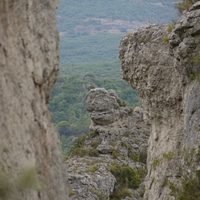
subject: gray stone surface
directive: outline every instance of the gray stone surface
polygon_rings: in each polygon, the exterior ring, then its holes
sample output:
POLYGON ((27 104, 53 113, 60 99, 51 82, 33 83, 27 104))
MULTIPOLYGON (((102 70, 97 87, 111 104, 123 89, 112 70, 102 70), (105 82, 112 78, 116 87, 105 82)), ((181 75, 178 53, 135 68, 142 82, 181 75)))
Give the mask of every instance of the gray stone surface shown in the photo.
MULTIPOLYGON (((117 101, 121 101, 117 96, 113 90, 106 90, 102 88, 97 88, 89 91, 86 97, 85 105, 91 117, 91 122, 90 131, 93 131, 93 136, 88 135, 84 143, 84 147, 97 150, 99 153, 98 157, 85 156, 84 158, 77 156, 68 158, 66 162, 68 167, 69 181, 69 186, 72 191, 70 197, 71 200, 81 199, 82 200, 93 200, 98 199, 107 200, 113 191, 116 183, 116 179, 109 170, 111 163, 126 164, 132 167, 141 168, 145 168, 146 164, 143 162, 139 162, 136 158, 135 160, 129 155, 133 151, 135 155, 139 155, 142 151, 146 151, 147 147, 147 142, 149 135, 149 126, 145 125, 143 118, 143 110, 138 107, 131 111, 130 107, 120 107, 117 101), (94 141, 99 141, 97 146, 93 147, 94 141), (106 113, 110 113, 109 120, 106 113)), ((134 195, 132 198, 125 198, 128 200, 137 200, 141 199, 139 192, 143 189, 143 185, 137 190, 132 191, 134 195), (138 198, 133 197, 137 194, 138 198)))
POLYGON ((40 199, 45 200, 67 200, 66 189, 66 176, 63 169, 59 140, 58 136, 53 126, 50 122, 50 115, 46 105, 48 101, 51 88, 55 81, 58 75, 59 65, 59 38, 58 31, 56 27, 55 11, 57 6, 57 0, 38 0, 34 1, 20 0, 16 1, 10 0, 0 1, 0 98, 0 168, 8 178, 8 180, 13 181, 18 178, 23 169, 30 166, 36 169, 39 177, 44 185, 40 192, 33 189, 19 191, 13 190, 6 199, 25 200, 36 200, 40 199))
POLYGON ((85 102, 86 106, 85 106, 87 111, 90 112, 90 116, 92 120, 95 124, 104 125, 109 124, 117 120, 117 118, 119 115, 119 105, 117 102, 117 98, 113 92, 111 96, 108 91, 107 91, 103 88, 99 88, 97 89, 93 89, 87 94, 85 102))
POLYGON ((103 199, 107 199, 110 193, 112 193, 114 188, 114 185, 116 181, 115 177, 107 170, 108 165, 112 163, 108 163, 102 158, 89 158, 85 157, 87 158, 71 158, 68 162, 69 170, 68 168, 69 178, 68 176, 70 190, 71 189, 73 191, 73 195, 69 195, 71 200, 82 199, 93 200, 100 199, 100 197, 103 199), (92 170, 94 166, 97 168, 95 171, 92 170))
POLYGON ((146 191, 144 200, 162 200, 175 199, 170 194, 170 190, 164 182, 169 176, 169 180, 173 182, 177 185, 176 181, 180 181, 178 172, 178 168, 183 166, 183 149, 188 149, 193 148, 197 149, 200 142, 200 135, 198 129, 200 118, 200 84, 198 75, 200 68, 200 63, 198 59, 200 56, 200 13, 199 2, 197 2, 190 10, 180 17, 175 26, 172 32, 169 36, 169 43, 163 41, 163 37, 168 35, 165 25, 152 25, 146 28, 139 29, 137 32, 125 36, 121 39, 119 57, 120 58, 123 77, 138 93, 141 99, 144 112, 144 118, 146 122, 151 125, 151 131, 148 150, 148 174, 145 181, 146 191), (155 159, 161 160, 164 153, 173 152, 175 153, 171 161, 164 161, 154 168, 152 164, 155 159), (194 58, 198 58, 196 62, 194 58))

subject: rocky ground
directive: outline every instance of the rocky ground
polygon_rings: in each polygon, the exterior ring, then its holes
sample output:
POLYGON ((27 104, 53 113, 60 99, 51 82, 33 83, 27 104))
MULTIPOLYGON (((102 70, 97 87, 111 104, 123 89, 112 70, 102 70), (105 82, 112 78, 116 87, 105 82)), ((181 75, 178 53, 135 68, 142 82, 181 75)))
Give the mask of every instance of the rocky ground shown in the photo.
POLYGON ((102 88, 91 89, 86 98, 86 108, 91 117, 91 124, 89 133, 80 137, 74 144, 66 161, 68 167, 69 195, 71 200, 85 199, 89 200, 102 199, 120 199, 133 200, 142 198, 144 191, 142 181, 146 173, 146 156, 147 142, 149 135, 149 127, 143 122, 143 111, 141 108, 137 107, 133 109, 125 106, 124 102, 119 99, 113 90, 106 90, 102 88))

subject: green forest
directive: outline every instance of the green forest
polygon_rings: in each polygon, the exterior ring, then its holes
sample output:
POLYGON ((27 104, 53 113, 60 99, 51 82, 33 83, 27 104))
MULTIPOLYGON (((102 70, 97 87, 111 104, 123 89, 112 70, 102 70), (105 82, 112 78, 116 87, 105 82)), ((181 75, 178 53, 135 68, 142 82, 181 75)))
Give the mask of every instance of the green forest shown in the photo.
POLYGON ((74 0, 60 0, 56 15, 58 28, 60 33, 60 74, 58 79, 52 90, 50 101, 48 106, 51 113, 52 120, 61 136, 79 136, 82 132, 87 132, 90 124, 90 119, 84 107, 84 100, 90 86, 97 87, 103 87, 107 89, 114 89, 120 98, 130 106, 136 106, 141 105, 137 94, 126 82, 122 80, 120 72, 120 63, 118 59, 118 51, 120 40, 123 35, 133 31, 140 27, 153 23, 167 23, 171 20, 177 17, 177 13, 174 8, 174 0, 142 0, 138 1, 128 0, 74 0))
POLYGON ((72 135, 77 136, 84 132, 87 132, 90 124, 90 119, 87 112, 84 108, 84 104, 85 96, 88 91, 91 87, 102 87, 108 89, 114 89, 118 95, 121 99, 125 99, 125 103, 130 106, 133 105, 140 105, 140 102, 136 92, 124 81, 118 78, 100 78, 91 73, 87 73, 83 75, 74 75, 70 76, 64 75, 60 76, 53 89, 50 101, 49 108, 52 114, 52 120, 55 124, 60 134, 64 134, 66 136, 70 136, 72 135))
POLYGON ((59 30, 61 34, 60 40, 61 64, 100 61, 117 59, 119 40, 129 29, 127 25, 128 22, 135 22, 135 24, 130 28, 134 30, 136 25, 144 25, 152 23, 165 23, 177 17, 177 15, 174 9, 174 0, 145 0, 141 1, 125 0, 85 0, 60 0, 57 12, 57 22, 59 30), (113 29, 112 33, 108 32, 113 29), (122 20, 121 24, 119 20, 122 20))

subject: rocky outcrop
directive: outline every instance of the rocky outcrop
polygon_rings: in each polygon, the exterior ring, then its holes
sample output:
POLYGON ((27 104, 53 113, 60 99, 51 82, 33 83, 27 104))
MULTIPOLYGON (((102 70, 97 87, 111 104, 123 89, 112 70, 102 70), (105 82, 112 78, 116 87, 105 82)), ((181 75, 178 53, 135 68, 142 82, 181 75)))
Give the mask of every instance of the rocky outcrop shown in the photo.
POLYGON ((16 1, 10 0, 0 1, 0 87, 0 160, 0 199, 31 200, 56 200, 67 199, 66 191, 65 174, 62 169, 62 160, 60 150, 59 138, 50 121, 50 115, 46 106, 47 105, 51 88, 57 78, 59 66, 58 33, 56 26, 55 11, 57 4, 57 0, 49 0, 45 1, 41 0, 31 1, 22 0, 16 1))
POLYGON ((169 35, 169 42, 163 39, 168 35, 165 25, 152 25, 146 28, 140 29, 136 32, 123 37, 121 41, 119 56, 121 63, 123 78, 130 83, 133 88, 136 89, 141 99, 144 112, 144 118, 146 122, 151 125, 151 132, 149 142, 147 163, 148 165, 148 174, 145 181, 146 191, 144 199, 153 200, 164 200, 175 199, 179 193, 174 194, 169 185, 176 185, 175 190, 181 192, 181 186, 180 179, 188 172, 192 178, 199 166, 199 153, 200 135, 199 131, 200 117, 200 84, 199 80, 200 68, 200 2, 198 2, 191 7, 189 11, 180 17, 172 31, 169 35), (191 149, 195 149, 190 163, 186 163, 186 155, 191 149))
POLYGON ((75 143, 70 152, 67 160, 69 179, 69 194, 71 200, 80 199, 91 200, 100 199, 107 200, 108 198, 113 199, 115 195, 119 195, 117 199, 126 199, 132 200, 141 199, 143 188, 142 184, 139 188, 138 182, 134 187, 129 183, 127 175, 128 171, 134 173, 128 175, 136 180, 135 173, 139 179, 144 179, 146 164, 146 155, 147 143, 149 132, 149 127, 143 123, 143 110, 137 106, 134 110, 124 105, 126 104, 119 98, 113 90, 106 90, 102 88, 91 89, 87 95, 85 100, 86 108, 90 115, 92 123, 91 124, 89 133, 80 137, 75 143), (127 184, 125 187, 126 180, 123 184, 119 183, 119 179, 113 170, 121 167, 120 173, 124 173, 123 176, 125 180, 127 177, 127 184), (116 191, 120 191, 122 194, 116 194, 116 191))

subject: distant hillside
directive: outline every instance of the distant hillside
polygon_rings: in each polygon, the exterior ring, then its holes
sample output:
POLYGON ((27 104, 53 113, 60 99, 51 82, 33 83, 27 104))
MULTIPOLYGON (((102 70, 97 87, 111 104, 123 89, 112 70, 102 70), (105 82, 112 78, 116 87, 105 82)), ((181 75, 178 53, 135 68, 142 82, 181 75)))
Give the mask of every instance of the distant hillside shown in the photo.
POLYGON ((170 20, 174 17, 176 17, 174 10, 174 0, 122 0, 124 1, 118 0, 75 0, 60 0, 59 7, 57 12, 58 24, 60 32, 67 33, 75 32, 94 31, 100 28, 103 30, 109 30, 113 28, 119 28, 123 27, 129 29, 133 29, 135 25, 143 23, 165 23, 170 20), (131 23, 127 22, 133 22, 131 23))
POLYGON ((177 16, 177 15, 174 9, 174 0, 121 0, 68 0, 60 0, 59 6, 57 12, 57 21, 60 33, 61 39, 60 45, 61 49, 61 64, 71 63, 75 63, 117 59, 119 40, 124 33, 134 31, 139 27, 144 26, 150 23, 166 23, 177 16))

